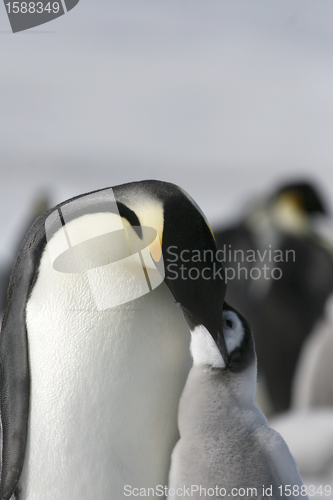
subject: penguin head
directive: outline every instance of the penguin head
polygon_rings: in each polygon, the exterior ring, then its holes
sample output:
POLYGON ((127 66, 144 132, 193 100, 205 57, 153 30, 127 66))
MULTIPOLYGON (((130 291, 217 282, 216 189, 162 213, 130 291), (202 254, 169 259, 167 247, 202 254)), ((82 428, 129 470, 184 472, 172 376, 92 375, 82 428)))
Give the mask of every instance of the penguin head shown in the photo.
MULTIPOLYGON (((53 268, 63 272, 80 272, 83 252, 85 267, 90 272, 107 264, 119 261, 128 262, 126 284, 123 288, 127 297, 128 288, 138 286, 137 298, 155 288, 164 280, 182 311, 191 328, 202 324, 218 344, 223 358, 227 361, 227 351, 223 337, 222 314, 223 304, 226 288, 222 266, 216 257, 216 246, 212 231, 204 215, 198 206, 188 194, 176 185, 159 181, 150 180, 126 184, 90 193, 68 201, 58 206, 45 222, 49 248, 54 257, 53 268), (65 240, 69 238, 74 245, 63 251, 65 240), (65 223, 67 227, 65 236, 59 229, 65 223), (142 276, 144 270, 147 280, 142 276), (141 280, 139 285, 138 275, 141 280)), ((111 306, 105 297, 105 286, 98 285, 94 297, 101 310, 111 306)))
POLYGON ((318 220, 323 220, 328 213, 325 203, 320 193, 312 183, 305 181, 288 182, 282 185, 267 198, 257 205, 250 209, 245 221, 250 228, 254 233, 268 234, 272 229, 296 235, 304 235, 309 233, 318 220))
POLYGON ((254 363, 256 359, 254 343, 252 332, 248 321, 237 311, 224 301, 223 314, 223 333, 228 353, 229 359, 228 367, 231 372, 239 372, 244 370, 254 363))
POLYGON ((272 216, 276 225, 283 230, 294 233, 303 233, 308 231, 311 225, 311 220, 314 215, 326 215, 327 211, 321 196, 315 188, 308 182, 293 182, 282 186, 278 189, 270 199, 272 216))
POLYGON ((289 203, 293 205, 309 215, 317 213, 327 215, 327 210, 320 194, 314 185, 308 182, 304 181, 302 182, 294 182, 288 183, 280 187, 273 196, 273 200, 289 200, 289 203))
POLYGON ((236 373, 240 372, 247 369, 256 362, 253 337, 249 324, 245 318, 236 310, 224 302, 222 318, 223 324, 223 337, 226 345, 228 356, 227 362, 222 358, 218 342, 216 342, 205 328, 201 324, 192 330, 191 349, 194 365, 207 365, 213 368, 221 369, 236 373))
POLYGON ((219 347, 222 358, 227 362, 227 351, 223 336, 222 311, 226 288, 223 267, 216 257, 216 247, 214 237, 206 218, 201 210, 191 197, 183 190, 174 184, 158 181, 144 181, 120 186, 114 188, 115 197, 121 214, 128 210, 135 214, 136 221, 131 216, 135 224, 156 228, 162 247, 165 276, 165 282, 181 309, 191 329, 201 325, 208 331, 219 347))

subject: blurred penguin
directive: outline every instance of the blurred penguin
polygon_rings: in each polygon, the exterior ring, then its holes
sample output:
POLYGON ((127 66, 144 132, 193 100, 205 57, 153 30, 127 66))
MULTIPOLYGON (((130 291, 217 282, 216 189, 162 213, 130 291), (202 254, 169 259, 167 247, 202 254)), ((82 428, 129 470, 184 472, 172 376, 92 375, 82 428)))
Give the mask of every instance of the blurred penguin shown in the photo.
POLYGON ((239 223, 225 229, 215 230, 216 243, 224 258, 223 263, 228 281, 227 301, 232 303, 249 319, 254 331, 258 361, 259 376, 263 377, 272 405, 272 413, 282 411, 290 407, 291 385, 300 350, 304 341, 312 330, 315 323, 322 314, 326 299, 333 291, 333 259, 332 244, 323 233, 322 228, 327 220, 327 211, 321 196, 309 182, 293 182, 281 187, 265 201, 252 208, 239 223))
POLYGON ((293 383, 293 396, 292 405, 296 410, 307 409, 318 407, 333 407, 333 295, 331 295, 327 301, 323 318, 318 322, 313 331, 304 344, 300 356, 293 383))
POLYGON ((304 343, 300 354, 293 381, 292 400, 292 406, 290 410, 279 415, 270 421, 270 425, 283 436, 297 461, 301 474, 310 478, 320 476, 320 483, 327 486, 323 494, 327 497, 327 490, 333 479, 333 344, 333 294, 327 300, 323 317, 317 322, 312 332, 304 343))

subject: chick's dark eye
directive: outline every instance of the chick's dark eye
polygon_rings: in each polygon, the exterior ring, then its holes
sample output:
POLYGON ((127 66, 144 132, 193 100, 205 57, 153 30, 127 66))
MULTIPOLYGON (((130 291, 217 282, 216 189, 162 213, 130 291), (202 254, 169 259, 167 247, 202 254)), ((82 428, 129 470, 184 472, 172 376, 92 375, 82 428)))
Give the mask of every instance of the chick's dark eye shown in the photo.
POLYGON ((228 319, 227 318, 226 323, 227 327, 232 329, 233 327, 233 326, 232 322, 228 319))

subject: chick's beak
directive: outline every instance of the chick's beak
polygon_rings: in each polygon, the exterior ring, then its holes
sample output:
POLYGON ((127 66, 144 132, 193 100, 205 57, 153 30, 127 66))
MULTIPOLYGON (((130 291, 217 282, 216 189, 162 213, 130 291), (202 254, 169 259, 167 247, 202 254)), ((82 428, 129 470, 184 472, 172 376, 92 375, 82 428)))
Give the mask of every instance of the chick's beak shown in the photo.
POLYGON ((221 335, 218 331, 217 338, 217 345, 221 354, 226 366, 228 366, 229 361, 229 357, 225 340, 222 332, 222 334, 221 335))

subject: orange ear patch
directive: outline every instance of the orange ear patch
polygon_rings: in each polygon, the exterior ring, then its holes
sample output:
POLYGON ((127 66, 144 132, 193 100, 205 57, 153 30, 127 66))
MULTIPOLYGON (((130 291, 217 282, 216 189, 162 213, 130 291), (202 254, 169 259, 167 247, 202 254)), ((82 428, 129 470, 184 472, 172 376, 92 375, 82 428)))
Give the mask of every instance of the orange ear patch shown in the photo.
POLYGON ((162 253, 162 247, 159 236, 156 236, 156 237, 153 242, 149 245, 149 249, 152 257, 153 257, 154 261, 157 262, 160 260, 162 253))

